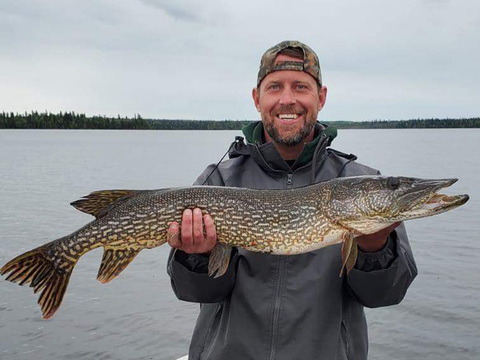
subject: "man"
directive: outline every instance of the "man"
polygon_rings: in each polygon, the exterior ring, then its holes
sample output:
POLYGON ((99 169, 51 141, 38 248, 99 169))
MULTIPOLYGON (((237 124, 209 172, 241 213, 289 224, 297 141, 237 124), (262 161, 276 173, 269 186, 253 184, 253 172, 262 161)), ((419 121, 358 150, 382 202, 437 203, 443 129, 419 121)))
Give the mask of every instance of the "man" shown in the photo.
MULTIPOLYGON (((316 359, 366 359, 368 347, 367 328, 363 306, 372 307, 392 305, 401 301, 417 272, 404 227, 398 223, 378 233, 357 238, 360 249, 356 266, 347 276, 339 277, 341 265, 340 244, 300 255, 290 256, 278 256, 237 249, 232 255, 232 259, 225 275, 215 279, 207 275, 208 256, 216 243, 215 225, 209 214, 203 217, 200 209, 184 211, 181 226, 174 222, 169 229, 169 242, 172 247, 168 268, 174 291, 179 299, 202 303, 189 351, 189 359, 230 360, 262 359, 269 360, 316 359)), ((248 143, 238 140, 230 153, 230 158, 216 168, 210 165, 197 180, 196 184, 275 189, 289 189, 342 176, 378 174, 378 171, 357 163, 355 155, 347 155, 327 147, 336 135, 336 131, 317 122, 317 115, 325 104, 327 89, 323 84, 317 55, 308 46, 296 41, 285 41, 266 51, 262 58, 256 87, 252 92, 254 103, 263 121, 248 125, 243 130, 248 143)))

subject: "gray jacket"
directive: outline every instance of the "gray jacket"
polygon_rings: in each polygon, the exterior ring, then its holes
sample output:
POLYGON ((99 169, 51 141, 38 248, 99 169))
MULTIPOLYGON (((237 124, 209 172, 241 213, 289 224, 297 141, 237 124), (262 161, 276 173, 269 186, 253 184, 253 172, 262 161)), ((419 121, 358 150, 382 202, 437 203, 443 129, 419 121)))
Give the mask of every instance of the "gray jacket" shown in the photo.
MULTIPOLYGON (((282 256, 249 252, 240 248, 235 251, 227 273, 216 279, 207 276, 208 257, 200 255, 188 255, 179 250, 171 252, 168 269, 173 289, 179 300, 202 303, 189 350, 189 360, 207 359, 212 360, 290 360, 294 359, 361 360, 367 359, 368 339, 364 307, 376 307, 392 305, 400 302, 417 273, 416 267, 404 227, 400 225, 390 236, 384 249, 376 253, 360 253, 355 267, 348 276, 338 277, 341 266, 340 244, 300 255, 282 256)), ((283 160, 272 143, 247 143, 237 140, 228 160, 221 163, 205 184, 253 188, 289 189, 327 180, 343 176, 378 174, 378 171, 355 162, 356 156, 344 154, 327 147, 332 139, 323 135, 316 145, 312 160, 305 164, 296 163, 291 167, 283 160)), ((202 184, 213 169, 211 164, 197 180, 195 184, 202 184)))

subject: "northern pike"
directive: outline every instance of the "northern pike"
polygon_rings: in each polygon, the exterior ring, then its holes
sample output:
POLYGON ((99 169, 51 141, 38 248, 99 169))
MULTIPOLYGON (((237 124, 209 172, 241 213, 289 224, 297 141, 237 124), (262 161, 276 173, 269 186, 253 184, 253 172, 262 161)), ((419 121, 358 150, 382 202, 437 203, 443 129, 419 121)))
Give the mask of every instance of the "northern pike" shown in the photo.
POLYGON ((336 179, 292 190, 260 190, 228 187, 200 186, 154 190, 113 190, 97 191, 70 204, 81 211, 93 215, 96 219, 71 234, 43 245, 14 258, 0 269, 0 275, 9 274, 6 280, 24 285, 29 283, 35 293, 41 291, 38 301, 45 320, 52 317, 61 304, 73 269, 80 257, 89 251, 102 246, 104 252, 97 278, 102 283, 107 283, 122 272, 142 249, 160 246, 167 241, 167 228, 172 221, 180 222, 184 209, 198 207, 213 218, 216 227, 218 243, 209 256, 209 276, 222 276, 228 267, 232 247, 240 247, 250 251, 284 255, 300 254, 342 242, 342 268, 349 272, 354 266, 357 256, 356 236, 374 233, 396 222, 430 216, 450 210, 463 204, 469 199, 468 195, 449 196, 437 193, 441 189, 452 185, 457 179, 432 180, 402 177, 362 176, 336 179))

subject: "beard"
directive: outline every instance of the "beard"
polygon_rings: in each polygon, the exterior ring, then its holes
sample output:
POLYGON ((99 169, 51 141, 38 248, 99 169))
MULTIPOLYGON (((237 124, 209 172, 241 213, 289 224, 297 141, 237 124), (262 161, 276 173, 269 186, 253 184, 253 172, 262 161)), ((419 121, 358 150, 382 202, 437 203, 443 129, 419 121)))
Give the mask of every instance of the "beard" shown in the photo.
MULTIPOLYGON (((292 133, 283 134, 276 125, 274 120, 270 120, 265 117, 267 116, 262 116, 264 128, 272 140, 276 143, 286 146, 294 146, 299 144, 310 134, 314 127, 316 122, 316 118, 308 118, 308 113, 303 125, 299 130, 292 134, 292 133)), ((285 113, 292 112, 299 113, 299 111, 293 111, 289 109, 282 109, 279 111, 285 113)))

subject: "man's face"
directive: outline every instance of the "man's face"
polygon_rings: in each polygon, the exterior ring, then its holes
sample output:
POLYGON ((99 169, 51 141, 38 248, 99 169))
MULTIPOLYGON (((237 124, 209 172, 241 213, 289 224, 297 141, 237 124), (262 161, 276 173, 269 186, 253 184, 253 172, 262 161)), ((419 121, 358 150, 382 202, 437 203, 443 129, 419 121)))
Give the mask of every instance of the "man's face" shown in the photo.
MULTIPOLYGON (((322 108, 325 102, 327 88, 323 87, 319 90, 315 79, 307 73, 300 71, 281 70, 268 74, 261 83, 259 88, 254 88, 252 94, 255 105, 261 114, 265 130, 271 139, 276 143, 287 146, 294 146, 307 139, 311 141, 318 113, 322 108)), ((302 61, 285 55, 279 55, 275 61, 302 61)))

